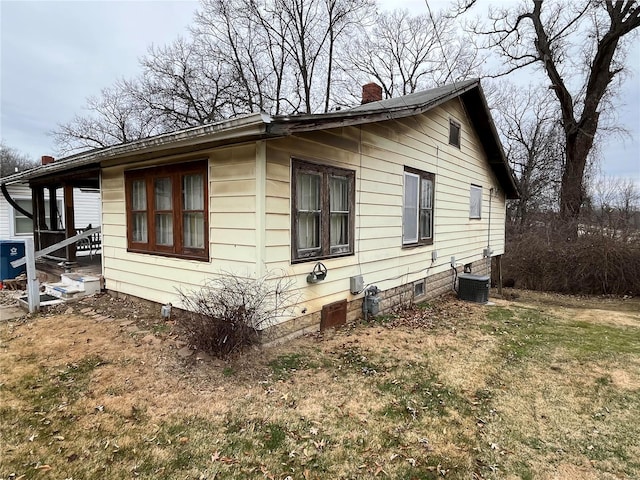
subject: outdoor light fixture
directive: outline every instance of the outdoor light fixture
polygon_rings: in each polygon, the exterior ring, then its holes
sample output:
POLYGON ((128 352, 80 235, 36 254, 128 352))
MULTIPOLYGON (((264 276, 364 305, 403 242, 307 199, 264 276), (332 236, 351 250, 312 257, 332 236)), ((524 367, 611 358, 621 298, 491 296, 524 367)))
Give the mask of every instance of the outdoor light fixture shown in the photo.
POLYGON ((325 279, 327 274, 327 269, 325 265, 321 262, 317 262, 314 267, 310 274, 308 274, 306 279, 308 283, 314 284, 325 279))

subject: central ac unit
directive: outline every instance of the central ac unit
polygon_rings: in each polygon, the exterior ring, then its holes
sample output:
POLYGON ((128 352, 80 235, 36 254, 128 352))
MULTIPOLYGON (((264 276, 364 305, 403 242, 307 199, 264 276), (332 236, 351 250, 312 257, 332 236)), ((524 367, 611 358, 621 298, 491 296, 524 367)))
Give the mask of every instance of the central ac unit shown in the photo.
POLYGON ((469 301, 480 303, 487 303, 489 294, 490 282, 490 276, 483 276, 467 274, 460 274, 458 278, 458 298, 469 301))

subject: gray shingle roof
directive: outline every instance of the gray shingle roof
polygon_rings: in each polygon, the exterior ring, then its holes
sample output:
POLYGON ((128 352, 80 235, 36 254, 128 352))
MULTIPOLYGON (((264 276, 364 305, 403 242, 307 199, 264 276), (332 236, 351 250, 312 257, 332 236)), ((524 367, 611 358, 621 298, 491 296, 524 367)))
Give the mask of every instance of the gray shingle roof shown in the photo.
POLYGON ((391 110, 400 109, 417 106, 425 106, 443 99, 455 96, 479 84, 479 79, 472 79, 443 86, 398 97, 386 99, 357 106, 348 110, 348 112, 370 112, 382 110, 391 110))

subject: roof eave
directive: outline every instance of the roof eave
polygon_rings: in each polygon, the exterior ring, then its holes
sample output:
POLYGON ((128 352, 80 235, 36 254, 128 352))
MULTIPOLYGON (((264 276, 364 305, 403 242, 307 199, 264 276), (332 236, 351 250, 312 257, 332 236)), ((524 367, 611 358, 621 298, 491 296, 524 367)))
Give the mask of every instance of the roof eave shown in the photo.
POLYGON ((196 147, 200 144, 213 141, 231 141, 253 136, 266 136, 267 126, 271 121, 271 117, 263 113, 257 113, 241 117, 160 135, 127 143, 81 153, 44 165, 2 178, 0 183, 7 184, 22 183, 29 180, 53 174, 98 164, 102 162, 126 157, 134 154, 138 155, 161 148, 170 146, 174 148, 190 146, 196 147))
MULTIPOLYGON (((487 153, 487 159, 492 168, 499 178, 506 198, 512 200, 519 199, 520 195, 515 178, 514 174, 509 164, 505 153, 496 127, 491 114, 486 98, 480 85, 478 85, 477 95, 482 107, 482 111, 486 116, 485 120, 491 136, 495 144, 495 152, 497 156, 491 156, 487 153)), ((466 96, 461 96, 464 102, 466 96)), ((486 141, 486 137, 482 140, 486 141)), ((487 150, 485 144, 485 151, 487 150)))

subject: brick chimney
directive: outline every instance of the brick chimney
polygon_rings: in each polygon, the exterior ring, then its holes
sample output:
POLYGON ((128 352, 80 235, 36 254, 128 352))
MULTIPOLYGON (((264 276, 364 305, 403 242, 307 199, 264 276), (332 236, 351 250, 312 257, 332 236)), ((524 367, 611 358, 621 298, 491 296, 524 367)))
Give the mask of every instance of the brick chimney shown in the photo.
POLYGON ((41 163, 42 165, 46 165, 54 162, 54 157, 45 155, 41 157, 41 163))
POLYGON ((368 103, 382 100, 382 87, 375 83, 369 83, 362 86, 362 99, 361 104, 365 104, 368 103))

